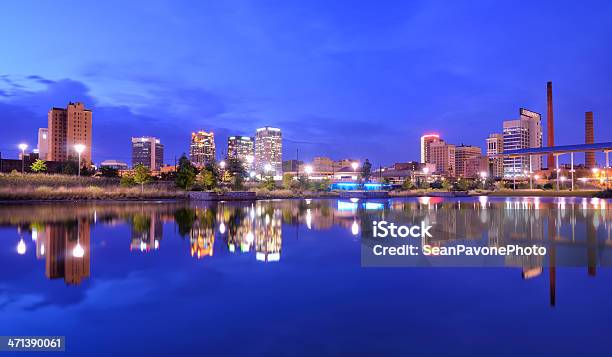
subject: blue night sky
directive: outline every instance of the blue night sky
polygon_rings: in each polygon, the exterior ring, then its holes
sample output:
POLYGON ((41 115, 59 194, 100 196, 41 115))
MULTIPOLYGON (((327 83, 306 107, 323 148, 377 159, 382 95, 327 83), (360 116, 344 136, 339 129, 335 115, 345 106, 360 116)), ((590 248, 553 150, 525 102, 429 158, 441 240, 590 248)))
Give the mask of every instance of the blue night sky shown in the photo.
POLYGON ((544 1, 517 2, 481 1, 458 2, 448 1, 225 1, 207 2, 155 1, 108 1, 86 2, 46 1, 5 1, 0 3, 0 32, 2 47, 0 58, 0 150, 5 158, 17 156, 16 144, 24 140, 35 147, 37 127, 46 127, 48 108, 66 105, 68 101, 82 101, 94 111, 94 160, 117 159, 130 162, 130 136, 150 135, 159 137, 166 146, 166 163, 187 150, 191 131, 203 129, 216 131, 218 151, 225 151, 228 135, 253 135, 255 128, 269 124, 282 128, 284 136, 284 159, 294 158, 298 146, 301 159, 316 156, 368 158, 377 165, 419 159, 418 139, 424 132, 437 131, 449 142, 483 146, 488 133, 501 131, 502 120, 517 118, 519 106, 546 114, 546 81, 553 80, 557 144, 581 143, 584 139, 584 111, 595 112, 596 142, 612 141, 612 3, 605 1, 576 2, 544 1))

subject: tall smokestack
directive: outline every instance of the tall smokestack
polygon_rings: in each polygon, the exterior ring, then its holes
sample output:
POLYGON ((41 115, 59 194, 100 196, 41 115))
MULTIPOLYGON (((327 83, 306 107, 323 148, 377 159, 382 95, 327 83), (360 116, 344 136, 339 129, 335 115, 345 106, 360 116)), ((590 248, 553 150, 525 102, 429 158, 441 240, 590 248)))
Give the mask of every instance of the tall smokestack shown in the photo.
MULTIPOLYGON (((593 112, 585 112, 585 144, 594 144, 594 125, 593 112)), ((595 156, 595 152, 585 152, 585 166, 588 168, 594 168, 596 165, 595 156)))
MULTIPOLYGON (((547 146, 551 147, 554 146, 554 125, 553 110, 552 87, 552 83, 550 80, 547 84, 547 146)), ((549 154, 547 158, 547 165, 548 169, 555 168, 555 162, 553 154, 549 154)))

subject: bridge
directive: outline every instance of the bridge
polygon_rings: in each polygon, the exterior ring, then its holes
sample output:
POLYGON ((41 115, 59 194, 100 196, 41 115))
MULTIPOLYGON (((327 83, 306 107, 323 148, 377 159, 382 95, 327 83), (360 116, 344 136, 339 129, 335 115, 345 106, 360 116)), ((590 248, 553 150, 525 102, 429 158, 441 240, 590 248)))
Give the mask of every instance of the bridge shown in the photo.
POLYGON ((574 153, 581 152, 603 152, 605 156, 605 165, 604 169, 606 188, 608 185, 608 179, 607 170, 609 166, 609 153, 612 152, 612 142, 604 142, 601 143, 569 145, 546 147, 530 148, 513 150, 509 150, 496 155, 498 157, 518 157, 529 156, 530 166, 530 173, 531 171, 531 157, 534 155, 541 155, 552 154, 555 158, 555 163, 557 186, 556 185, 557 192, 559 189, 559 158, 561 155, 568 154, 570 155, 571 173, 571 186, 573 192, 574 188, 574 153))

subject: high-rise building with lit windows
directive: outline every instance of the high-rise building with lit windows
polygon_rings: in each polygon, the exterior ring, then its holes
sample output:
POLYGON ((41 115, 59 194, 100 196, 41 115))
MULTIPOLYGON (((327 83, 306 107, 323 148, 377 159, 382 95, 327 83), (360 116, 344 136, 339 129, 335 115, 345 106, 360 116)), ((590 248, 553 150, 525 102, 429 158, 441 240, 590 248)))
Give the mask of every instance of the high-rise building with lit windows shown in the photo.
POLYGON ((256 130, 255 141, 255 168, 256 172, 261 173, 277 175, 282 175, 282 134, 280 129, 267 126, 256 130))
POLYGON ((214 132, 207 132, 203 131, 193 132, 191 137, 190 154, 190 158, 192 162, 197 166, 203 166, 210 163, 214 163, 216 160, 216 149, 214 136, 214 132))
POLYGON ((91 163, 92 151, 92 111, 86 109, 83 103, 78 102, 74 103, 70 102, 66 108, 52 108, 48 113, 48 151, 47 160, 52 161, 59 161, 78 160, 78 154, 74 148, 76 144, 84 145, 85 149, 81 155, 82 162, 87 164, 91 163))
POLYGON ((436 142, 442 141, 439 135, 435 134, 426 134, 421 137, 420 141, 420 145, 421 163, 430 163, 429 146, 431 143, 436 142))
POLYGON ((248 172, 252 169, 254 159, 254 142, 252 138, 247 136, 232 136, 228 138, 227 151, 227 159, 236 159, 240 161, 248 172))
MULTIPOLYGON (((542 147, 542 139, 541 116, 540 114, 520 107, 520 119, 503 121, 503 146, 504 152, 521 149, 542 147)), ((540 170, 542 166, 542 160, 540 155, 532 155, 531 156, 509 157, 504 157, 504 177, 526 177, 530 171, 540 170)))
POLYGON ((160 142, 160 140, 154 137, 132 137, 132 167, 141 164, 153 171, 159 171, 163 164, 164 154, 164 147, 160 142))
POLYGON ((489 161, 490 171, 490 175, 495 178, 500 178, 504 176, 504 171, 503 158, 496 155, 502 154, 504 150, 503 141, 503 134, 497 133, 489 134, 489 138, 486 139, 487 155, 489 161))
POLYGON ((448 176, 456 176, 455 161, 455 145, 449 144, 442 141, 437 141, 429 144, 429 152, 428 154, 430 162, 427 163, 435 164, 436 173, 448 176))
POLYGON ((468 177, 470 176, 466 170, 467 166, 466 164, 468 160, 477 157, 481 156, 482 152, 481 148, 476 146, 462 144, 455 147, 455 174, 459 177, 468 177))

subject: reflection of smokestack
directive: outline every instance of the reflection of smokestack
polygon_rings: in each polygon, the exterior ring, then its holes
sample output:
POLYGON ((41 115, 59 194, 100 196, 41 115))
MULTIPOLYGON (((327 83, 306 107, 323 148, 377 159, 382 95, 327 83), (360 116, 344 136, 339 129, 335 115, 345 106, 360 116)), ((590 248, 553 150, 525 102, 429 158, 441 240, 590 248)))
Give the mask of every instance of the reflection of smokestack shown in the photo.
MULTIPOLYGON (((553 111, 552 88, 552 83, 550 80, 547 84, 547 146, 551 147, 554 146, 554 124, 553 111)), ((549 154, 547 158, 547 166, 549 169, 555 167, 555 162, 553 154, 549 154)))
MULTIPOLYGON (((585 112, 585 144, 594 144, 594 125, 593 112, 585 112)), ((595 157, 595 152, 585 152, 585 166, 588 168, 592 168, 596 166, 595 157)))

